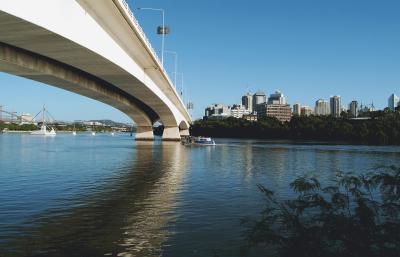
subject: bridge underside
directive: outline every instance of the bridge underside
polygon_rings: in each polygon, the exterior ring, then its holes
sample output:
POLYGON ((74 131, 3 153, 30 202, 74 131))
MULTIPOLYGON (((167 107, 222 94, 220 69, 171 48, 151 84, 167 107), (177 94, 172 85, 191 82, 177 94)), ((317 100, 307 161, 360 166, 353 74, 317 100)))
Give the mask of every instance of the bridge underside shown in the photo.
POLYGON ((19 48, 8 45, 0 42, 0 71, 34 80, 40 82, 70 91, 105 103, 123 112, 133 119, 138 126, 136 137, 137 140, 154 140, 153 131, 152 127, 153 123, 159 119, 156 113, 142 102, 116 87, 102 80, 69 66, 19 48))
POLYGON ((0 56, 0 71, 24 77, 73 92, 102 102, 114 107, 127 114, 138 126, 136 139, 154 139, 152 128, 155 121, 161 122, 165 128, 162 140, 180 140, 180 136, 188 133, 188 125, 191 119, 182 103, 175 98, 173 88, 165 85, 165 80, 160 76, 160 72, 147 57, 147 53, 135 35, 112 1, 100 1, 95 4, 91 1, 55 1, 51 0, 36 2, 17 0, 0 3, 0 56), (91 6, 79 5, 84 2, 92 4, 91 6), (22 3, 30 7, 20 8, 22 3))

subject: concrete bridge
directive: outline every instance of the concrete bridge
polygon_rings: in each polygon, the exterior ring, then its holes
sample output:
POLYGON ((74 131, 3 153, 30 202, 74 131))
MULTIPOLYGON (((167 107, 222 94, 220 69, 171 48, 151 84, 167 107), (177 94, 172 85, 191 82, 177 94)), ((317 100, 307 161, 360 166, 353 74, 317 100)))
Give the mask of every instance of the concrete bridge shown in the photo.
POLYGON ((187 135, 191 118, 183 102, 134 16, 124 0, 14 0, 10 1, 0 1, 0 71, 27 78, 60 88, 103 102, 120 110, 129 116, 137 125, 136 140, 150 140, 154 139, 152 125, 159 120, 164 126, 163 140, 180 140, 181 135, 187 135))

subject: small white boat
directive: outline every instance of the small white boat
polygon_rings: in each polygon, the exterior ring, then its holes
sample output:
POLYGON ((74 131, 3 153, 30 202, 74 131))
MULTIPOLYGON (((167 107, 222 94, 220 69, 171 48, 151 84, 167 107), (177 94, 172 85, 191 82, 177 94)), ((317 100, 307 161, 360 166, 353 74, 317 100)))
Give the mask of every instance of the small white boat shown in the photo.
POLYGON ((215 141, 213 140, 209 137, 195 137, 193 141, 192 142, 193 145, 200 145, 209 146, 213 146, 215 145, 215 141))
POLYGON ((73 131, 72 134, 73 135, 75 136, 77 134, 76 131, 73 131))
POLYGON ((50 128, 50 131, 48 130, 46 125, 42 125, 40 130, 31 132, 30 134, 32 135, 36 135, 51 136, 56 136, 56 132, 55 132, 54 128, 50 128))
POLYGON ((111 136, 114 136, 116 134, 113 132, 112 131, 111 136))
POLYGON ((96 135, 96 132, 91 132, 91 135, 94 136, 96 135))

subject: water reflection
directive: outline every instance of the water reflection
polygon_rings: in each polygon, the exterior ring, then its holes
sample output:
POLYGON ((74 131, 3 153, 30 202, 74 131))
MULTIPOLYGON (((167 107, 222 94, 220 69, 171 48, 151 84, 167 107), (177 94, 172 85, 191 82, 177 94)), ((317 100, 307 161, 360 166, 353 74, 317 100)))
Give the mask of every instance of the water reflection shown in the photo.
POLYGON ((176 143, 170 143, 154 146, 152 141, 148 143, 138 143, 132 153, 132 157, 119 171, 119 175, 102 184, 89 194, 76 196, 76 199, 69 199, 64 204, 74 208, 66 209, 52 209, 33 218, 26 223, 33 225, 23 227, 17 235, 4 243, 0 250, 0 256, 102 256, 106 255, 115 256, 157 256, 161 254, 161 247, 171 232, 167 232, 167 227, 175 220, 174 209, 178 205, 187 163, 187 153, 183 147, 176 143))

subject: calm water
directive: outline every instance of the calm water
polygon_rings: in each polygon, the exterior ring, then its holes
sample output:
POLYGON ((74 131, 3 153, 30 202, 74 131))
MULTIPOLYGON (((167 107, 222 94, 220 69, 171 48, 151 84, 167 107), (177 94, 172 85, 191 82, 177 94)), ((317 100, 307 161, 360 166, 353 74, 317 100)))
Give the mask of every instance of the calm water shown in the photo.
POLYGON ((295 176, 307 173, 315 173, 323 182, 332 179, 337 170, 365 172, 378 165, 400 164, 400 147, 353 146, 343 145, 297 144, 249 140, 217 140, 218 145, 214 147, 184 147, 178 143, 136 142, 128 135, 98 135, 94 137, 84 134, 76 136, 59 134, 54 138, 45 138, 26 135, 2 134, 0 138, 0 256, 239 256, 239 247, 244 244, 243 235, 244 228, 240 223, 240 219, 247 216, 256 217, 262 208, 262 196, 257 189, 257 183, 275 189, 283 199, 291 194, 287 185, 295 176))

